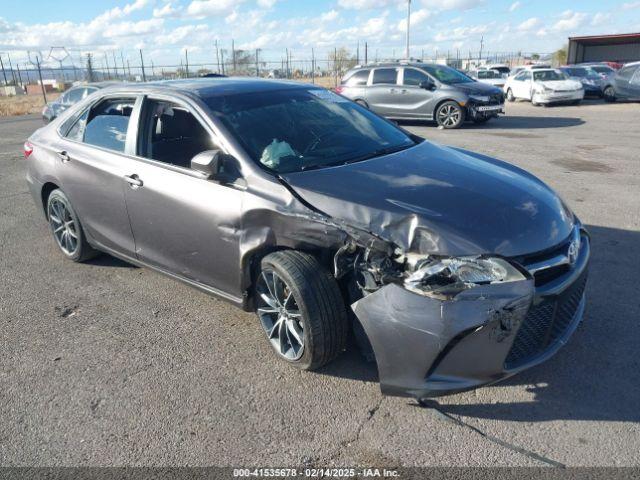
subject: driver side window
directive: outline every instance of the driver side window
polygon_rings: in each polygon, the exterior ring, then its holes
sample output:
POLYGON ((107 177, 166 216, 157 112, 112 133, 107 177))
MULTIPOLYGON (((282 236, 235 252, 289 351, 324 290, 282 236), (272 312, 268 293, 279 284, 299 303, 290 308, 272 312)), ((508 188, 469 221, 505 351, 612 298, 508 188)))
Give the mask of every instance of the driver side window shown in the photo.
POLYGON ((214 143, 210 134, 193 114, 186 107, 179 104, 167 101, 150 99, 145 101, 142 113, 142 121, 138 141, 138 156, 185 168, 190 168, 191 159, 201 152, 217 148, 214 143))
POLYGON ((408 86, 419 86, 423 82, 428 81, 429 79, 426 74, 415 69, 405 68, 404 71, 403 85, 408 86))

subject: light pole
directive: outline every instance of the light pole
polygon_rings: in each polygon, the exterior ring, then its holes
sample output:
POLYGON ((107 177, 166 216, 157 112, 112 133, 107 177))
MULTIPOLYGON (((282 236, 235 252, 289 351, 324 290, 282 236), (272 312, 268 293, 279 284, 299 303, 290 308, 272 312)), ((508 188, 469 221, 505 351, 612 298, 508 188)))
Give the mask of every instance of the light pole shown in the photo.
POLYGON ((407 21, 406 42, 406 47, 405 58, 407 61, 410 57, 410 28, 411 6, 411 0, 407 0, 407 21))

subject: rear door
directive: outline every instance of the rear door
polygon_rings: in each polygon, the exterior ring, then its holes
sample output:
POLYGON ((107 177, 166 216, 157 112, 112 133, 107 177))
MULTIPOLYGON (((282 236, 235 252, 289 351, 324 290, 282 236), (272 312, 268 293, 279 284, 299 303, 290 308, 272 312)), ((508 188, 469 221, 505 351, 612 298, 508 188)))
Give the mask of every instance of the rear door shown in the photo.
POLYGON ((421 83, 429 80, 427 74, 415 68, 407 67, 402 69, 400 82, 401 86, 394 95, 394 103, 393 112, 400 118, 420 118, 429 119, 433 117, 434 92, 420 87, 421 83))
POLYGON ((237 302, 240 282, 239 247, 241 209, 245 182, 240 179, 223 183, 203 178, 201 174, 190 169, 190 160, 199 153, 218 148, 215 136, 206 124, 202 115, 189 103, 172 98, 150 96, 145 99, 140 118, 136 151, 137 160, 128 166, 127 177, 136 180, 125 187, 126 204, 136 244, 136 252, 139 259, 160 269, 214 289, 220 294, 237 302))
POLYGON ((57 171, 61 187, 77 212, 88 235, 103 247, 131 257, 135 256, 134 242, 124 199, 124 177, 131 161, 126 152, 131 148, 130 141, 135 142, 135 138, 130 132, 133 125, 131 118, 140 99, 136 96, 124 95, 120 96, 116 95, 103 99, 82 113, 70 126, 57 148, 56 154, 59 161, 57 171))
POLYGON ((514 95, 519 98, 531 100, 532 78, 532 71, 522 71, 515 77, 512 86, 514 95))
POLYGON ((366 97, 365 99, 370 108, 377 113, 384 116, 393 116, 397 114, 398 110, 396 102, 400 89, 398 83, 400 68, 390 67, 375 68, 370 79, 370 84, 367 88, 366 97))

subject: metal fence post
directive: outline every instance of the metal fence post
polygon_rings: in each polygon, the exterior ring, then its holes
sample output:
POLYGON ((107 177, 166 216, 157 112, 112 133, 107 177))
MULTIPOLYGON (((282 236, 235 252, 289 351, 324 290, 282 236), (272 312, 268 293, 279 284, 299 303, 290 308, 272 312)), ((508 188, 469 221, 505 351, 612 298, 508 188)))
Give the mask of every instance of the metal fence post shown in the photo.
POLYGON ((4 84, 7 85, 7 79, 5 70, 3 60, 2 62, 2 57, 0 54, 0 64, 2 71, 4 79, 4 84))
POLYGON ((41 87, 42 92, 45 105, 47 104, 46 90, 43 81, 42 77, 40 64, 38 56, 36 56, 36 64, 40 81, 41 87))
POLYGON ((144 63, 142 51, 142 49, 139 50, 140 55, 141 63, 142 76, 143 82, 146 82, 146 77, 144 63))

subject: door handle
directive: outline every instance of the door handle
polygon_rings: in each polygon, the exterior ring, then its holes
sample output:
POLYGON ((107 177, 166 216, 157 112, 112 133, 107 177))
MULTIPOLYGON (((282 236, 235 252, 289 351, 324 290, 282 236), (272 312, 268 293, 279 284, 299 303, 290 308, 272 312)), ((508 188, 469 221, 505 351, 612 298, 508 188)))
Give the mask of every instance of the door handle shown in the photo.
POLYGON ((132 189, 136 189, 143 186, 143 181, 139 178, 137 174, 135 174, 128 176, 124 176, 124 180, 129 184, 132 189))
POLYGON ((70 161, 70 158, 67 152, 65 151, 59 151, 61 152, 57 152, 57 155, 59 159, 60 159, 62 163, 65 163, 70 161))
POLYGON ((391 88, 390 87, 389 92, 393 94, 397 93, 397 90, 395 88, 391 88))

